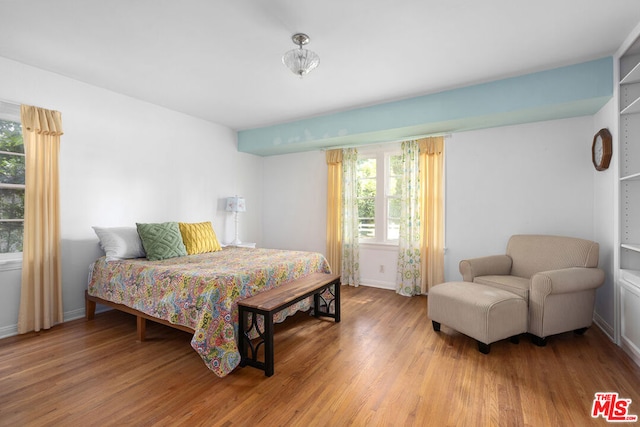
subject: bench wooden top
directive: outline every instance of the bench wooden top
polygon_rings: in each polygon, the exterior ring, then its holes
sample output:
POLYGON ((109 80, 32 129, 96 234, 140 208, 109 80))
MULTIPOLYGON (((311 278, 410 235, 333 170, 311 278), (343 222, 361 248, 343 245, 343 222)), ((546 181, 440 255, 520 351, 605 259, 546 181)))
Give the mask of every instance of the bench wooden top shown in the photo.
POLYGON ((316 290, 339 279, 340 275, 336 274, 314 273, 313 274, 300 278, 282 285, 257 294, 253 296, 239 301, 238 304, 243 306, 266 311, 271 311, 283 305, 303 296, 311 294, 316 290))

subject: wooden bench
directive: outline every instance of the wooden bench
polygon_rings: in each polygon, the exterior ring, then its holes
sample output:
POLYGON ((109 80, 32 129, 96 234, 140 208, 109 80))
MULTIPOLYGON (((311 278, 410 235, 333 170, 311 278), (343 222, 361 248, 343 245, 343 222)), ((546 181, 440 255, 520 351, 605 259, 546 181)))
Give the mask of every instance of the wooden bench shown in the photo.
POLYGON ((314 273, 275 288, 265 291, 243 300, 238 301, 239 315, 239 324, 238 345, 241 358, 240 366, 248 365, 264 370, 266 376, 272 376, 274 372, 274 326, 273 315, 278 312, 300 301, 312 296, 314 300, 313 311, 315 317, 329 317, 334 319, 336 323, 340 321, 340 275, 319 273, 314 273), (257 321, 258 315, 264 316, 264 330, 260 331, 257 321), (264 344, 264 361, 258 360, 258 349, 264 344), (326 300, 321 294, 327 289, 333 298, 326 300), (250 324, 247 324, 248 313, 252 313, 250 324), (249 337, 256 334, 258 334, 254 341, 249 337), (329 311, 333 305, 333 314, 329 311))

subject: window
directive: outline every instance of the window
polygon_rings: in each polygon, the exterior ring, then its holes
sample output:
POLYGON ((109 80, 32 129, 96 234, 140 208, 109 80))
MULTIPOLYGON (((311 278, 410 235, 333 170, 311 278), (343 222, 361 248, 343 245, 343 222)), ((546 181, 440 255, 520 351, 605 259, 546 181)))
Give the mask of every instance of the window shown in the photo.
POLYGON ((397 243, 399 235, 400 207, 400 191, 402 168, 402 157, 400 151, 384 151, 380 150, 373 152, 364 152, 359 155, 357 166, 357 189, 359 225, 359 237, 361 242, 378 243, 397 243))
POLYGON ((19 118, 19 106, 14 106, 3 102, 0 106, 0 255, 10 253, 17 253, 22 252, 24 212, 25 178, 25 158, 21 124, 19 118))

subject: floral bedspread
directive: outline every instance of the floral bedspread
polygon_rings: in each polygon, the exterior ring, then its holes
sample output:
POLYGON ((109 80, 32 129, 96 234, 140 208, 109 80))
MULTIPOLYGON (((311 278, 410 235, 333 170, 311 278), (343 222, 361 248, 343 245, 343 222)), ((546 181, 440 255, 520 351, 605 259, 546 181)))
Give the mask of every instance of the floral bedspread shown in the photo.
MULTIPOLYGON (((221 378, 229 373, 240 363, 240 355, 237 348, 238 312, 237 301, 315 272, 330 273, 330 267, 322 254, 309 252, 227 247, 217 252, 174 258, 158 261, 149 261, 144 258, 107 262, 103 256, 93 264, 89 277, 88 294, 130 307, 155 317, 196 330, 190 344, 200 355, 208 367, 221 378)), ((280 321, 299 310, 309 310, 311 302, 307 299, 277 314, 276 321, 280 321)))

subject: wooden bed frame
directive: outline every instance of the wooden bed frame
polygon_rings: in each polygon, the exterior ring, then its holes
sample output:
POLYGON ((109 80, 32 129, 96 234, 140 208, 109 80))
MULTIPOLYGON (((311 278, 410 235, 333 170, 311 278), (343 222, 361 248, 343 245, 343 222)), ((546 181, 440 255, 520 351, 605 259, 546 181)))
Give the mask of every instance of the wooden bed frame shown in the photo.
POLYGON ((147 314, 124 305, 116 303, 94 296, 89 295, 87 290, 85 290, 85 314, 86 320, 92 320, 95 316, 96 304, 101 304, 136 316, 137 322, 137 340, 141 342, 145 340, 146 324, 146 320, 150 320, 170 327, 194 334, 195 330, 188 327, 176 324, 173 324, 163 319, 156 318, 147 314))

